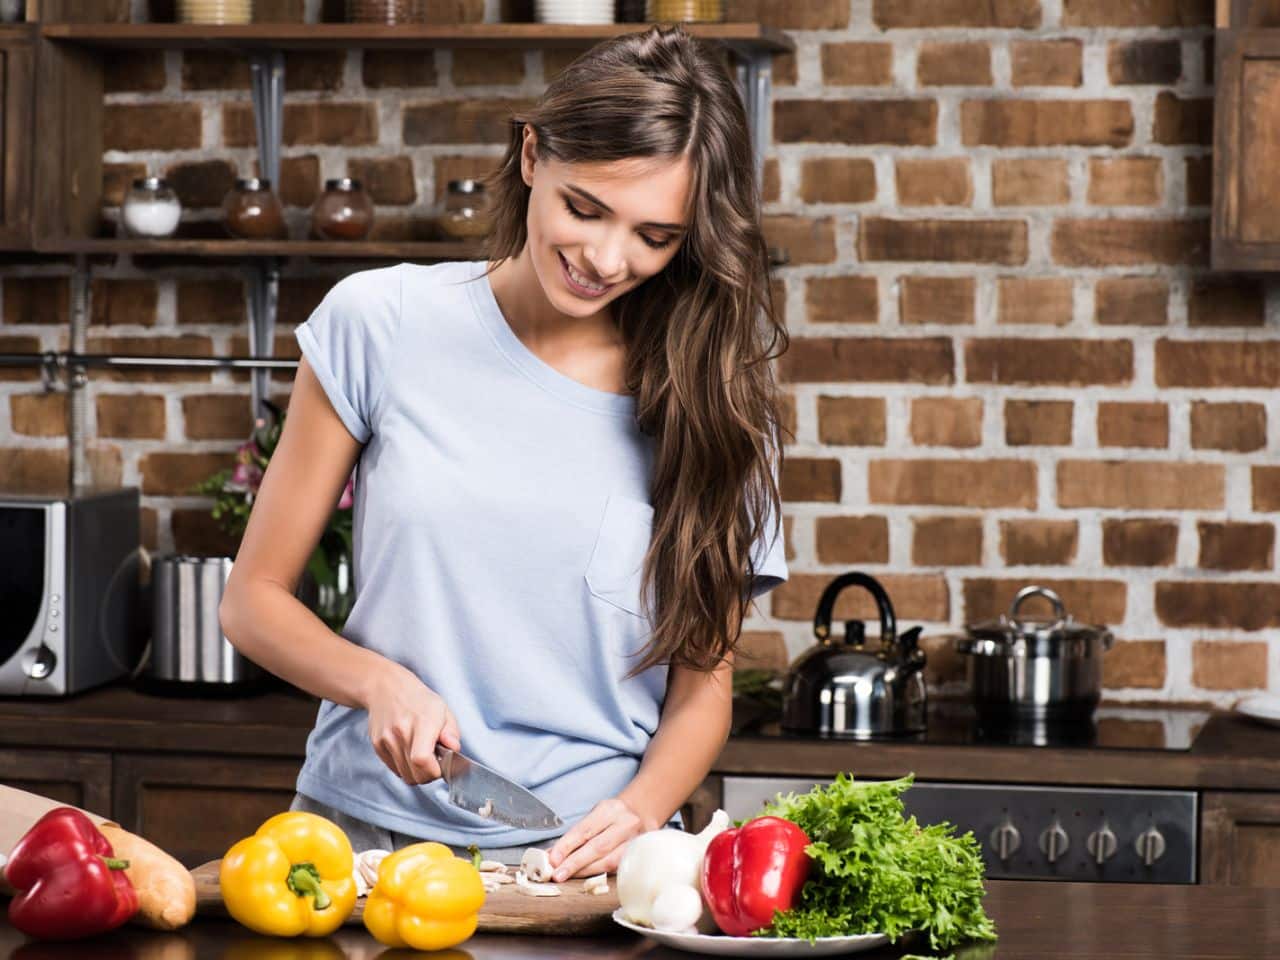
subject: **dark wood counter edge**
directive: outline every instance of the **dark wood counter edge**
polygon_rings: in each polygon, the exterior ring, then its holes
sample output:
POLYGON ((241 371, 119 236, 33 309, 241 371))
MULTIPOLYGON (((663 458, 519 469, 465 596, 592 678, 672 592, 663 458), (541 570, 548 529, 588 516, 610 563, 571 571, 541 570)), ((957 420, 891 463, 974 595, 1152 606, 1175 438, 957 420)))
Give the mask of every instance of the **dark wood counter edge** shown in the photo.
POLYGON ((839 744, 741 737, 730 740, 715 763, 714 772, 723 775, 762 775, 829 778, 842 771, 869 778, 887 778, 912 773, 920 780, 1025 783, 1051 783, 1073 785, 1197 789, 1280 790, 1280 757, 1247 757, 1134 749, 1077 749, 891 744, 839 744))
MULTIPOLYGON (((1022 960, 1032 957, 1054 960, 1205 960, 1253 960, 1280 955, 1280 889, 1219 886, 1065 883, 990 880, 984 906, 996 925, 1000 939, 994 944, 968 943, 949 951, 959 960, 1022 960)), ((476 934, 450 954, 480 960, 529 960, 538 956, 565 960, 631 960, 638 957, 685 958, 695 955, 666 949, 621 928, 614 934, 587 938, 552 936, 476 934)), ((109 934, 120 955, 190 957, 219 956, 270 957, 299 948, 296 943, 259 936, 229 921, 202 918, 178 931, 166 933, 127 926, 109 934)), ((352 925, 323 940, 309 942, 319 956, 366 958, 384 950, 363 928, 352 925)), ((38 955, 46 960, 78 960, 85 955, 85 942, 40 944, 38 955)), ((900 957, 906 951, 939 956, 919 937, 865 955, 876 960, 900 957)), ((36 955, 28 951, 18 954, 23 938, 0 917, 0 957, 36 955)), ((384 956, 427 956, 396 950, 384 956)))
MULTIPOLYGON (((829 778, 840 772, 879 778, 913 773, 921 780, 958 781, 980 779, 985 781, 1195 789, 1280 790, 1280 733, 1226 713, 1212 716, 1192 750, 1029 748, 951 744, 857 743, 740 735, 730 738, 712 770, 716 774, 829 778)), ((302 758, 319 702, 299 692, 274 691, 237 699, 183 698, 148 695, 123 686, 111 686, 61 700, 0 698, 0 747, 223 754, 302 758)))
POLYGON ((319 701, 302 693, 274 691, 236 698, 178 697, 145 694, 125 686, 108 686, 63 699, 0 699, 0 746, 148 752, 173 752, 291 757, 303 757, 307 735, 314 723, 319 701))

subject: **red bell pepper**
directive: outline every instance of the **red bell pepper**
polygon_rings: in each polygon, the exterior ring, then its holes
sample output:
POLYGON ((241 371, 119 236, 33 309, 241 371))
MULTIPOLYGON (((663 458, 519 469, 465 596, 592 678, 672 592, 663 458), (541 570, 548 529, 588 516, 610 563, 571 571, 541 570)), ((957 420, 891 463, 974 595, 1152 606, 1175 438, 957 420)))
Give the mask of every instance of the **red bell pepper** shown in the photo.
POLYGON ((760 816, 745 823, 739 828, 725 830, 715 836, 706 849, 702 866, 702 893, 720 930, 731 936, 745 936, 772 925, 775 910, 786 911, 793 907, 808 876, 811 862, 805 851, 810 839, 801 828, 792 822, 776 816, 760 816))
POLYGON ((14 846, 4 870, 7 881, 19 892, 9 904, 8 917, 13 926, 27 935, 40 939, 76 939, 111 930, 127 921, 138 909, 137 894, 125 873, 129 861, 116 858, 109 842, 85 814, 71 807, 58 807, 43 815, 14 846))

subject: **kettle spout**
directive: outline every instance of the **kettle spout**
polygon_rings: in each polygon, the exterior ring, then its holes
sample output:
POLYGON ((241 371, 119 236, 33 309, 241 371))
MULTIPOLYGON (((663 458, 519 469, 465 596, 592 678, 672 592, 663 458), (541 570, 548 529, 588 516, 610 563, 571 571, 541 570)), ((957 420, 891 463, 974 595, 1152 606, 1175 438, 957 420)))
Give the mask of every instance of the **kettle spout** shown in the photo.
POLYGON ((897 640, 904 653, 908 655, 918 647, 918 640, 923 630, 923 626, 917 626, 901 634, 897 640))
POLYGON ((923 630, 923 626, 917 626, 901 634, 898 638, 898 643, 900 650, 901 661, 908 672, 923 668, 925 661, 924 652, 919 648, 918 641, 923 630))

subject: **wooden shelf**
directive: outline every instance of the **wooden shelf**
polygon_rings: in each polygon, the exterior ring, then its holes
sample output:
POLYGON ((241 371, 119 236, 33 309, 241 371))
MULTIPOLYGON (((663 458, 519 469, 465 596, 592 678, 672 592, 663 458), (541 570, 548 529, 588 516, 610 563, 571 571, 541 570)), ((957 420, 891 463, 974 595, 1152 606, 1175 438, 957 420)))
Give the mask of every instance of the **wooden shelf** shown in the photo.
MULTIPOLYGON (((131 24, 67 24, 42 25, 41 36, 50 40, 98 48, 164 48, 313 49, 356 47, 383 49, 461 48, 466 47, 527 49, 565 47, 584 47, 620 34, 647 30, 652 24, 556 25, 533 23, 502 23, 394 26, 355 24, 253 24, 241 26, 213 26, 161 23, 131 24)), ((695 37, 723 42, 735 47, 773 53, 794 51, 794 41, 780 30, 755 23, 684 24, 684 28, 695 37)))
POLYGON ((119 238, 64 238, 41 243, 38 252, 53 254, 119 255, 244 258, 265 257, 303 257, 337 259, 391 259, 408 261, 478 259, 483 256, 482 244, 466 242, 401 242, 359 241, 354 242, 218 240, 192 239, 152 240, 119 238))

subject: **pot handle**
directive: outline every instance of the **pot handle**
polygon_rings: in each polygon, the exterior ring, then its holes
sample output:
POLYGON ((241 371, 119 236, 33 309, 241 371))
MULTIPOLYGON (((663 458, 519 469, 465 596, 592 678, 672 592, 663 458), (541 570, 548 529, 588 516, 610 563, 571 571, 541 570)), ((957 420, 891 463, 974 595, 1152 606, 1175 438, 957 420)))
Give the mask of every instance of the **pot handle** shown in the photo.
POLYGON ((1051 629, 1056 629, 1062 626, 1067 618, 1064 604, 1059 595, 1051 589, 1037 585, 1030 585, 1019 591, 1012 601, 1008 613, 1009 620, 1016 624, 1021 624, 1017 617, 1018 610, 1022 603, 1031 598, 1037 596, 1045 598, 1052 604, 1055 621, 1051 629))

